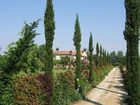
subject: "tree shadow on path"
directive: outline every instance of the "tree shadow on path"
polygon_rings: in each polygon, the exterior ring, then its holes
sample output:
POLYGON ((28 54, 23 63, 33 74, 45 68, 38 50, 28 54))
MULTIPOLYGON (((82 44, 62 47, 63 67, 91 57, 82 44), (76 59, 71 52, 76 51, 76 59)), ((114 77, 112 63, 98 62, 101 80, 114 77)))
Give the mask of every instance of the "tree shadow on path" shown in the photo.
POLYGON ((95 101, 93 101, 89 99, 86 97, 85 96, 83 100, 93 104, 94 105, 104 105, 95 101))
POLYGON ((119 92, 107 89, 103 88, 100 88, 95 86, 96 89, 98 89, 102 90, 107 91, 118 94, 126 95, 126 93, 119 92))

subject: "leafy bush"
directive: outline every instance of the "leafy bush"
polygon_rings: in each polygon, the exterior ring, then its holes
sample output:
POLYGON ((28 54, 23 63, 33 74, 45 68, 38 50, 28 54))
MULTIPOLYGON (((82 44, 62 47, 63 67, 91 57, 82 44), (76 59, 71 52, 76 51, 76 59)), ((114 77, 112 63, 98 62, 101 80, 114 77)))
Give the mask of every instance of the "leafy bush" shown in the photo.
MULTIPOLYGON (((50 76, 44 73, 33 73, 29 75, 24 72, 19 72, 21 73, 15 74, 12 77, 12 78, 8 75, 1 75, 0 78, 0 105, 48 105, 52 93, 52 89, 53 89, 50 84, 52 80, 51 80, 50 76)), ((54 95, 53 99, 54 105, 69 105, 71 102, 76 101, 77 101, 83 97, 84 95, 85 94, 92 89, 92 85, 97 85, 105 76, 111 69, 111 66, 105 66, 101 68, 98 68, 98 70, 94 70, 93 75, 94 81, 91 85, 88 81, 88 70, 82 70, 81 77, 81 78, 79 81, 80 88, 79 90, 75 90, 75 75, 74 71, 70 70, 57 74, 58 75, 55 79, 54 88, 54 95)))
POLYGON ((70 57, 66 56, 61 58, 61 63, 62 65, 66 65, 70 63, 71 61, 70 62, 70 57))
POLYGON ((14 93, 13 84, 12 86, 13 83, 11 77, 8 75, 4 74, 3 77, 1 74, 0 77, 0 105, 14 105, 13 102, 14 93))
POLYGON ((51 92, 51 91, 48 86, 50 85, 47 85, 49 80, 48 76, 47 76, 43 74, 41 74, 37 75, 29 76, 17 78, 14 81, 15 95, 14 104, 17 105, 47 105, 47 104, 49 101, 49 92, 51 92))
POLYGON ((55 81, 55 90, 54 101, 54 105, 70 105, 68 104, 72 101, 76 101, 81 98, 81 95, 76 91, 75 90, 75 76, 73 71, 67 71, 67 72, 60 74, 58 77, 55 81))
POLYGON ((41 83, 42 89, 42 90, 45 95, 44 99, 46 103, 44 104, 47 105, 50 103, 50 98, 52 94, 53 90, 54 87, 50 87, 54 85, 50 83, 52 83, 52 79, 50 75, 45 73, 46 74, 40 74, 37 76, 37 80, 41 83))

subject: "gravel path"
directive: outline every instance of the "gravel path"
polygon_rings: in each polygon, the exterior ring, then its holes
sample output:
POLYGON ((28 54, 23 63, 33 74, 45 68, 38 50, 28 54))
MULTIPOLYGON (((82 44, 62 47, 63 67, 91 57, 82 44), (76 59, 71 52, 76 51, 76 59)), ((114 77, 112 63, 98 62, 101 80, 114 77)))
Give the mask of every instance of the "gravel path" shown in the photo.
POLYGON ((127 94, 124 90, 123 80, 119 67, 118 69, 117 67, 113 69, 105 78, 96 88, 92 89, 86 97, 85 100, 77 102, 78 103, 72 104, 75 105, 121 105, 122 100, 127 94))

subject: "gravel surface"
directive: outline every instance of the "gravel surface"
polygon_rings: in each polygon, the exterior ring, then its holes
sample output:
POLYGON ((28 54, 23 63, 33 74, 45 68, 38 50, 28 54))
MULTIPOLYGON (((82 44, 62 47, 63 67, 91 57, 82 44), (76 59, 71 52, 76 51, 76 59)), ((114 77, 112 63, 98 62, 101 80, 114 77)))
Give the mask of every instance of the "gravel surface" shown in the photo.
POLYGON ((111 71, 100 84, 90 91, 89 93, 84 100, 78 102, 72 105, 122 105, 122 101, 123 99, 127 94, 124 89, 123 80, 120 69, 117 67, 116 67, 111 70, 111 71))

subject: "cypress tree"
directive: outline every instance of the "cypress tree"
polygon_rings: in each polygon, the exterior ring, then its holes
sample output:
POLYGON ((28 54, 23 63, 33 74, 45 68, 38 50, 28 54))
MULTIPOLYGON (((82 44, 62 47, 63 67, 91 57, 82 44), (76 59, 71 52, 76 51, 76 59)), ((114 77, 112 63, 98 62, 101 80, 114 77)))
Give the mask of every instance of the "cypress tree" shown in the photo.
POLYGON ((89 58, 88 56, 89 60, 89 83, 92 83, 93 79, 93 42, 92 33, 90 33, 89 44, 89 58))
POLYGON ((53 7, 52 0, 47 0, 47 4, 44 18, 45 33, 46 45, 46 66, 45 64, 47 76, 50 76, 50 83, 47 85, 50 85, 50 90, 51 88, 50 92, 51 90, 50 97, 50 101, 49 105, 53 105, 53 99, 52 101, 53 95, 53 90, 54 92, 53 87, 54 89, 53 82, 53 51, 52 46, 53 48, 53 43, 55 31, 55 27, 54 16, 54 12, 53 7))
POLYGON ((100 66, 104 65, 103 64, 103 49, 101 43, 99 49, 100 62, 100 66))
POLYGON ((53 69, 53 50, 52 49, 54 37, 55 31, 55 27, 54 16, 54 12, 53 7, 52 0, 47 0, 47 5, 44 18, 45 32, 46 46, 46 53, 47 53, 46 57, 47 61, 46 65, 46 69, 49 74, 52 75, 53 69))
POLYGON ((80 53, 81 43, 80 45, 81 39, 81 32, 79 20, 78 15, 76 17, 75 30, 73 39, 75 48, 76 50, 76 72, 75 70, 76 76, 76 89, 80 88, 79 87, 78 84, 79 86, 78 81, 80 80, 81 74, 81 60, 80 53))
POLYGON ((102 54, 103 66, 105 63, 105 49, 103 47, 102 54))
POLYGON ((98 68, 99 62, 99 45, 97 41, 96 46, 96 55, 95 60, 95 64, 98 68))
POLYGON ((125 0, 126 16, 126 22, 125 26, 124 37, 127 43, 127 51, 126 55, 127 65, 127 73, 126 82, 128 94, 130 97, 129 105, 140 105, 140 89, 139 91, 140 76, 138 63, 139 53, 138 49, 139 41, 139 35, 140 19, 140 0, 125 0))
POLYGON ((107 53, 106 49, 104 53, 105 57, 105 61, 107 64, 107 53))
POLYGON ((102 50, 102 45, 100 45, 100 52, 99 50, 100 54, 100 60, 102 58, 102 54, 103 48, 102 50))
POLYGON ((108 51, 107 54, 107 63, 110 64, 110 55, 108 51))
POLYGON ((98 58, 99 54, 99 45, 97 41, 96 48, 96 55, 98 58))

